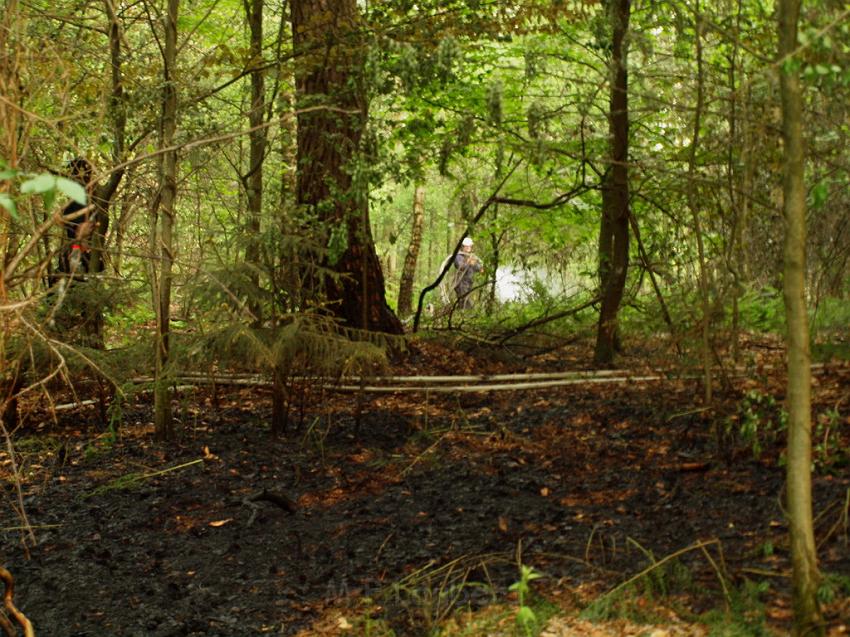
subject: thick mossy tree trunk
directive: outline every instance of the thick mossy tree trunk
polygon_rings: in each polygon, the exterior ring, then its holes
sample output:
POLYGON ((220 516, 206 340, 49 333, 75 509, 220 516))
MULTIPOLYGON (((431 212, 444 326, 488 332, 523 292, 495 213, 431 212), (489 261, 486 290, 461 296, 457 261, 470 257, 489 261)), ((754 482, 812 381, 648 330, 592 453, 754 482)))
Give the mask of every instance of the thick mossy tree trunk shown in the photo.
POLYGON ((159 191, 158 230, 154 232, 155 244, 152 249, 159 259, 160 267, 154 294, 157 319, 155 358, 155 379, 154 398, 156 435, 161 440, 172 440, 175 435, 172 412, 170 403, 171 395, 166 376, 169 354, 170 310, 174 248, 173 244, 176 194, 177 152, 173 147, 176 128, 178 103, 176 79, 177 19, 179 0, 168 0, 168 10, 165 19, 165 46, 163 52, 163 93, 160 140, 160 148, 164 149, 161 162, 159 191))
POLYGON ((403 332, 402 324, 386 304, 384 280, 370 228, 366 178, 353 179, 352 174, 363 174, 361 142, 367 119, 367 105, 360 71, 365 55, 356 0, 292 0, 291 5, 293 39, 296 56, 296 83, 298 119, 296 202, 314 215, 317 226, 327 239, 328 253, 325 264, 338 275, 324 277, 323 286, 330 309, 350 327, 399 334, 403 332))
POLYGON ((625 287, 629 261, 629 193, 628 170, 629 126, 627 57, 626 36, 628 32, 630 15, 630 0, 611 0, 609 11, 612 32, 611 75, 611 91, 609 117, 611 148, 610 166, 603 181, 603 207, 599 239, 599 266, 601 290, 601 305, 594 356, 595 363, 599 365, 610 365, 619 346, 618 337, 618 314, 625 287))
POLYGON ((811 368, 808 317, 805 295, 806 253, 806 195, 804 179, 805 168, 802 129, 802 93, 797 62, 793 57, 797 48, 797 31, 801 0, 780 0, 778 10, 780 81, 784 151, 783 203, 786 226, 784 257, 784 297, 786 310, 788 382, 787 397, 788 423, 787 478, 787 500, 793 573, 794 635, 824 635, 817 593, 820 577, 818 571, 812 512, 811 444, 811 368))
POLYGON ((401 277, 397 310, 400 317, 408 316, 412 311, 412 300, 415 275, 422 238, 424 222, 424 206, 425 190, 423 186, 417 186, 414 193, 413 210, 413 222, 411 236, 404 263, 401 277))

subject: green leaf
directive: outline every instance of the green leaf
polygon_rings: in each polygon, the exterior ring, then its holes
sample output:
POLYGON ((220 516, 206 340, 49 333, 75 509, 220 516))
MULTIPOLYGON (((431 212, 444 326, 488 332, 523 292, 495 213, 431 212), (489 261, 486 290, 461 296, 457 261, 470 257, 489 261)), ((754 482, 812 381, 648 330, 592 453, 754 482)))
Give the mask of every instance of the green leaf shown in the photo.
POLYGON ((55 189, 57 180, 55 176, 48 174, 42 174, 25 181, 21 186, 21 192, 25 194, 42 193, 55 189))
POLYGON ((0 179, 4 180, 8 180, 12 179, 17 176, 17 170, 7 169, 0 172, 0 179))
POLYGON ((812 188, 812 208, 820 208, 827 200, 829 192, 828 184, 825 181, 821 181, 812 188))
POLYGON ((45 191, 42 195, 43 204, 46 211, 52 209, 56 196, 56 190, 52 189, 45 191))
POLYGON ((58 177, 56 180, 56 188, 64 194, 78 203, 84 205, 87 203, 87 194, 85 188, 77 182, 63 177, 58 177))
POLYGON ((526 606, 521 606, 517 614, 517 620, 521 625, 527 626, 535 623, 537 618, 534 612, 530 607, 526 606))
POLYGON ((529 588, 525 580, 514 582, 509 588, 510 591, 515 591, 519 594, 524 596, 529 592, 529 588))
POLYGON ((4 193, 0 193, 0 205, 8 211, 13 218, 17 219, 18 217, 15 203, 13 199, 9 195, 4 193))
POLYGON ((801 61, 794 57, 788 57, 782 62, 781 67, 782 72, 788 74, 798 73, 802 65, 801 61))

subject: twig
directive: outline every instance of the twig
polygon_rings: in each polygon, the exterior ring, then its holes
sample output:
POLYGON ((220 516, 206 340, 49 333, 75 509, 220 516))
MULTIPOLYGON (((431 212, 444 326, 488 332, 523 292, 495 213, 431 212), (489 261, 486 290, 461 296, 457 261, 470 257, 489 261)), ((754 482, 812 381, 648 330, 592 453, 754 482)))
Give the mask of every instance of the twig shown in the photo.
POLYGON ((36 525, 24 526, 22 525, 6 527, 0 527, 0 532, 5 532, 25 530, 32 529, 43 529, 60 528, 64 525, 58 524, 45 524, 41 525, 36 525))
POLYGON ((748 573, 756 575, 768 577, 785 578, 790 578, 792 573, 788 572, 777 572, 764 569, 753 568, 749 567, 745 567, 741 569, 741 573, 748 573))
MULTIPOLYGON (((717 538, 706 541, 700 541, 685 548, 668 555, 660 560, 653 560, 652 564, 635 575, 615 587, 598 598, 597 602, 613 595, 637 581, 664 564, 682 555, 695 550, 700 550, 707 546, 720 543, 717 538)), ((632 540, 632 541, 640 550, 645 551, 641 546, 632 540)))
MULTIPOLYGON (((848 540, 848 515, 850 515, 850 489, 847 489, 846 493, 843 499, 840 503, 838 512, 838 516, 835 522, 826 532, 817 544, 818 549, 831 539, 831 537, 843 527, 845 546, 848 540)), ((832 505, 816 518, 819 519, 824 516, 831 510, 834 505, 832 505)))
POLYGON ((405 475, 416 465, 429 453, 441 443, 443 439, 448 433, 448 431, 441 436, 431 445, 427 448, 414 459, 412 463, 402 470, 400 475, 403 476, 405 475))
POLYGON ((70 410, 81 407, 95 405, 99 403, 99 401, 94 399, 90 399, 77 402, 61 404, 53 406, 53 411, 57 412, 70 410))
POLYGON ((142 474, 138 479, 147 479, 192 466, 204 462, 204 458, 200 458, 195 460, 191 461, 172 467, 171 467, 146 474, 142 474))
POLYGON ((695 409, 686 411, 674 414, 668 417, 667 421, 668 423, 677 418, 696 414, 705 412, 711 410, 711 407, 702 407, 695 409))
POLYGON ((597 296, 579 306, 550 315, 537 318, 529 322, 522 326, 510 330, 500 337, 499 344, 503 345, 512 338, 528 330, 545 324, 550 322, 571 316, 587 308, 592 306, 600 301, 600 297, 597 296))
POLYGON ((14 578, 7 569, 0 567, 0 579, 5 583, 4 601, 4 605, 7 611, 18 623, 23 628, 25 637, 36 637, 31 623, 22 612, 18 610, 13 601, 14 591, 14 578))
POLYGON ((726 583, 726 578, 715 561, 711 556, 706 547, 702 546, 701 548, 703 553, 710 564, 714 569, 716 573, 724 594, 724 600, 727 612, 730 608, 732 599, 726 583))
POLYGON ((396 533, 395 531, 391 531, 387 536, 380 546, 377 552, 376 552, 374 560, 377 562, 378 559, 386 545, 389 541, 396 533))
MULTIPOLYGON (((0 428, 5 439, 7 453, 9 457, 14 484, 15 492, 17 499, 17 506, 14 507, 21 519, 22 525, 22 530, 25 530, 32 544, 35 545, 36 541, 35 535, 26 513, 22 488, 20 471, 15 458, 15 451, 11 436, 4 423, 0 422, 0 428)), ((7 582, 7 594, 12 585, 11 580, 7 582)), ((5 577, 1 572, 0 576, 5 577)))
POLYGON ((121 489, 128 488, 135 483, 139 481, 148 479, 195 465, 204 462, 204 457, 175 466, 146 474, 132 473, 126 474, 115 479, 106 484, 99 487, 85 495, 84 497, 89 497, 114 489, 121 489))

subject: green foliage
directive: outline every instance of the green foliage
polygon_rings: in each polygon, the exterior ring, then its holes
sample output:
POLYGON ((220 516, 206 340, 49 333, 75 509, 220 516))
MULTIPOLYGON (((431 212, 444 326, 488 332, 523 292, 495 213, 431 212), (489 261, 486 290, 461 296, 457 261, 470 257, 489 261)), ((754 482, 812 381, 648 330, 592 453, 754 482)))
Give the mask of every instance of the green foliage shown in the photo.
POLYGON ((653 623, 660 620, 657 603, 662 604, 673 601, 677 593, 694 592, 695 588, 692 574, 689 568, 678 559, 658 561, 651 552, 639 547, 652 564, 639 578, 595 599, 582 611, 581 616, 588 620, 597 622, 618 618, 625 618, 638 623, 653 623))
POLYGON ((817 415, 814 420, 812 435, 812 459, 815 470, 821 474, 842 474, 850 464, 850 450, 842 433, 846 421, 839 412, 837 408, 833 407, 817 415))
POLYGON ((344 374, 375 373, 387 365, 386 352, 388 341, 382 336, 343 328, 332 318, 319 315, 295 314, 288 317, 282 317, 278 326, 255 327, 239 322, 233 322, 193 337, 187 337, 187 355, 190 360, 207 365, 214 362, 238 369, 276 371, 287 377, 294 374, 311 374, 324 378, 334 378, 344 374))
POLYGON ((14 443, 14 447, 16 452, 24 455, 29 454, 40 456, 58 452, 63 445, 62 441, 57 438, 38 435, 36 436, 26 436, 17 438, 14 443))
POLYGON ((827 338, 833 337, 837 340, 848 335, 848 325, 850 325, 850 304, 844 298, 827 297, 819 301, 811 319, 813 333, 822 334, 827 338))
POLYGON ((739 314, 741 326, 745 329, 760 332, 780 332, 784 330, 785 320, 785 310, 781 291, 768 287, 757 290, 748 289, 739 300, 739 314))
POLYGON ((138 297, 128 290, 123 297, 124 302, 111 304, 104 308, 104 321, 108 329, 109 339, 108 346, 113 348, 132 347, 138 345, 139 340, 148 336, 144 328, 153 324, 156 318, 153 309, 148 305, 138 302, 138 297))
MULTIPOLYGON (((107 431, 99 435, 87 443, 83 449, 83 461, 87 463, 94 462, 100 458, 111 454, 117 441, 117 434, 115 430, 110 427, 107 431)), ((118 479, 95 492, 97 493, 114 488, 132 488, 135 484, 136 479, 133 473, 118 479)))
POLYGON ((580 614, 582 618, 592 622, 601 622, 619 618, 626 618, 632 620, 643 620, 645 615, 642 609, 638 612, 641 603, 633 585, 629 585, 603 595, 592 601, 580 614))
POLYGON ((517 593, 518 607, 516 621, 523 631, 526 637, 531 637, 536 634, 540 627, 540 621, 535 611, 530 604, 530 600, 532 593, 530 582, 544 576, 528 565, 520 564, 520 579, 509 587, 509 590, 517 593))
MULTIPOLYGON (((724 433, 731 445, 747 447, 755 460, 760 459, 766 449, 778 447, 783 441, 787 427, 788 414, 773 397, 756 390, 749 390, 738 403, 736 412, 727 418, 724 423, 724 433)), ((844 419, 836 407, 817 414, 813 421, 812 430, 812 461, 814 471, 823 474, 842 472, 850 462, 850 452, 842 435, 844 419)))
MULTIPOLYGON (((87 194, 84 187, 75 181, 67 178, 49 173, 36 174, 10 169, 7 162, 0 158, 0 181, 12 182, 22 180, 17 187, 19 195, 41 195, 45 210, 51 210, 57 194, 63 194, 84 206, 87 202, 87 194)), ((8 211, 15 219, 18 215, 17 208, 14 195, 3 191, 0 195, 0 205, 8 211)))
POLYGON ((709 627, 709 637, 768 637, 771 633, 767 626, 763 597, 770 591, 770 584, 766 582, 754 582, 750 580, 746 580, 741 588, 730 589, 730 602, 728 608, 712 610, 704 614, 700 617, 709 627))
POLYGON ((777 402, 773 396, 765 394, 757 390, 749 390, 739 402, 736 413, 727 418, 724 425, 726 435, 730 437, 734 444, 742 445, 749 448, 754 459, 759 459, 767 446, 776 444, 787 428, 787 414, 777 402))
POLYGON ((844 574, 834 573, 823 573, 822 577, 817 593, 817 597, 819 602, 824 605, 828 605, 843 598, 850 598, 850 576, 844 574))
POLYGON ((475 565, 467 564, 467 558, 461 558, 440 566, 428 565, 408 575, 391 585, 381 594, 380 599, 384 608, 384 619, 401 634, 408 634, 414 631, 423 631, 427 634, 439 634, 440 626, 448 619, 460 611, 471 606, 473 599, 493 599, 493 592, 488 585, 470 580, 470 574, 475 565))

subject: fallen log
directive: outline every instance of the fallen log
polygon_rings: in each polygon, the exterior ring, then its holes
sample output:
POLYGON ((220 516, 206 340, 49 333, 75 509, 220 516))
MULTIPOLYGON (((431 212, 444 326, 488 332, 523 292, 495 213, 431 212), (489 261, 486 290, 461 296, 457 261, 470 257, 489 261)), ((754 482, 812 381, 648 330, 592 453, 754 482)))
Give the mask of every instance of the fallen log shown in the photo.
MULTIPOLYGON (((326 378, 304 376, 291 378, 296 382, 306 382, 324 390, 348 393, 411 393, 415 392, 438 393, 532 390, 581 384, 597 384, 639 382, 656 382, 674 380, 697 380, 702 377, 702 372, 681 369, 649 370, 645 374, 614 369, 553 372, 463 375, 405 376, 346 376, 333 383, 326 378)), ((170 380, 186 384, 180 388, 186 389, 199 385, 213 384, 252 387, 272 387, 272 381, 258 374, 214 374, 188 371, 173 375, 170 380)), ((739 366, 729 370, 730 377, 751 376, 755 373, 784 370, 784 365, 765 364, 756 368, 739 366)), ((850 365, 843 363, 815 363, 810 366, 813 373, 850 371, 850 365)), ((91 400, 55 406, 56 410, 71 409, 96 402, 91 400)), ((138 384, 154 382, 152 377, 136 377, 130 380, 138 384)))

